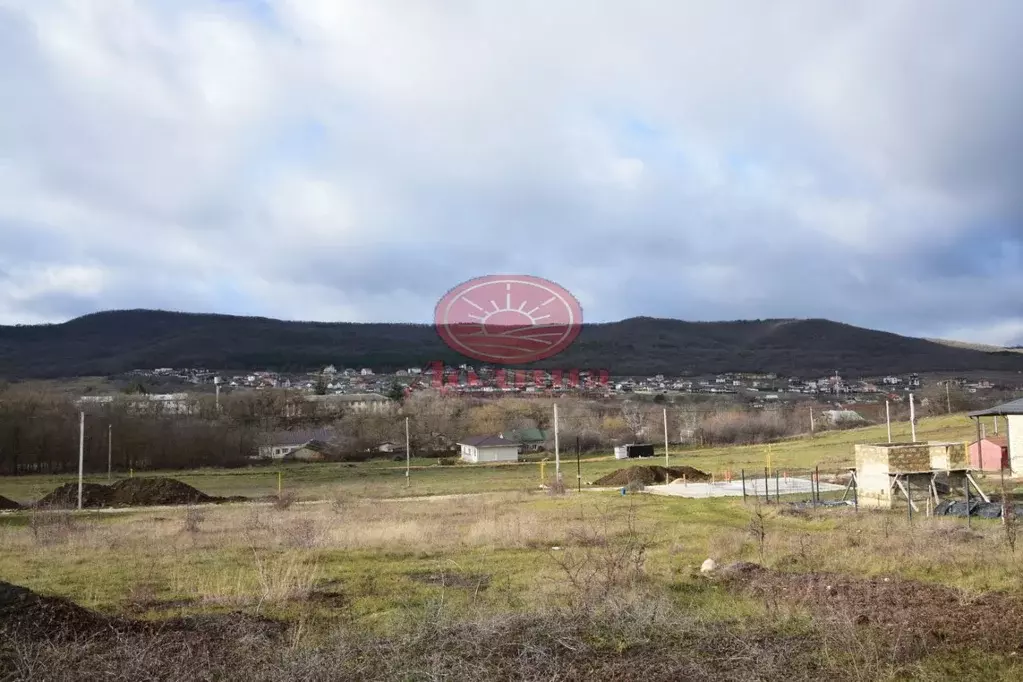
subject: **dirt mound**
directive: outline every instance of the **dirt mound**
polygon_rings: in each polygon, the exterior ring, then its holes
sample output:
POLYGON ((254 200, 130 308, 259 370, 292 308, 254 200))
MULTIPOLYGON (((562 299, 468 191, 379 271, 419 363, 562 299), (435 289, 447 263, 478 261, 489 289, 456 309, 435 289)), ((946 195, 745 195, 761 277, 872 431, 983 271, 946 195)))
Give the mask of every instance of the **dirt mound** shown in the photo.
POLYGON ((673 480, 685 477, 687 481, 697 482, 710 480, 710 475, 689 466, 675 467, 668 467, 653 465, 641 465, 623 468, 609 474, 595 481, 593 485, 602 486, 624 486, 635 481, 648 485, 662 483, 667 479, 673 480))
MULTIPOLYGON (((78 503, 78 483, 67 483, 57 488, 37 502, 35 506, 49 508, 76 508, 78 503)), ((112 498, 111 489, 104 485, 84 482, 82 492, 82 500, 84 508, 96 508, 109 506, 112 498)))
POLYGON ((146 506, 209 503, 217 500, 187 484, 172 478, 132 478, 121 480, 110 486, 111 495, 109 504, 117 506, 146 506))
POLYGON ((126 623, 117 619, 112 619, 79 606, 63 598, 41 596, 26 588, 0 581, 0 633, 15 634, 33 639, 57 637, 76 634, 90 634, 113 629, 126 623))
MULTIPOLYGON (((176 505, 248 501, 243 497, 233 497, 225 498, 210 496, 187 484, 172 478, 150 477, 122 479, 109 486, 92 483, 83 484, 83 508, 176 505)), ((59 487, 37 502, 35 506, 47 508, 76 508, 78 497, 77 483, 69 483, 59 487)))
POLYGON ((237 639, 241 636, 252 637, 274 637, 283 635, 287 628, 286 624, 263 617, 238 612, 222 614, 201 614, 159 621, 138 620, 107 616, 80 606, 67 599, 40 595, 27 588, 0 581, 0 639, 8 637, 31 641, 69 639, 73 638, 86 639, 105 636, 137 634, 142 635, 160 634, 187 637, 198 635, 205 639, 237 639))
POLYGON ((970 594, 950 587, 890 577, 859 578, 841 574, 808 573, 804 574, 778 572, 752 564, 741 563, 736 570, 725 570, 721 573, 724 584, 735 591, 762 598, 771 602, 786 601, 808 608, 815 618, 836 624, 851 623, 879 628, 908 647, 966 646, 994 652, 1014 652, 1023 647, 1023 601, 1003 593, 970 594), (997 627, 976 627, 975 614, 996 614, 997 627), (962 614, 973 614, 969 623, 963 624, 962 614))
POLYGON ((7 510, 16 510, 21 508, 21 505, 14 501, 0 495, 0 511, 7 510))

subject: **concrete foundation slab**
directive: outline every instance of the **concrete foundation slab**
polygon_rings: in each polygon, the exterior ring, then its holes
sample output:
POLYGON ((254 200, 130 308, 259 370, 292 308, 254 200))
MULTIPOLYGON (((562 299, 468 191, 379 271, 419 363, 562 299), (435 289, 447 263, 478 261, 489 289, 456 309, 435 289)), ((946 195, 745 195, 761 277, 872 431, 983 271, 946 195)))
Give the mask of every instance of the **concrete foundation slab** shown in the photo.
MULTIPOLYGON (((644 492, 656 495, 693 498, 728 497, 743 496, 743 485, 741 480, 733 480, 729 482, 701 483, 674 483, 656 486, 647 486, 644 492)), ((799 494, 810 495, 812 490, 812 481, 808 479, 790 477, 778 481, 777 493, 781 496, 799 494)), ((765 495, 765 478, 746 478, 746 491, 748 496, 758 495, 763 499, 765 495)), ((819 486, 821 493, 832 492, 843 492, 846 486, 822 482, 819 486)), ((767 489, 772 499, 776 493, 775 479, 770 477, 767 481, 767 489)))

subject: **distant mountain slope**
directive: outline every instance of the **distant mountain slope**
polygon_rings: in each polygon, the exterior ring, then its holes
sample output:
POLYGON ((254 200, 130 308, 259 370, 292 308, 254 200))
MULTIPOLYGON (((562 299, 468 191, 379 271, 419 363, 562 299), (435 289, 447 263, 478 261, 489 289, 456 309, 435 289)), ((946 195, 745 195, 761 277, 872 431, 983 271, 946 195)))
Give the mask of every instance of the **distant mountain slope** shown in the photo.
MULTIPOLYGON (((262 318, 139 310, 99 312, 56 325, 0 327, 0 376, 8 378, 45 378, 113 374, 139 368, 198 366, 226 370, 275 369, 295 372, 328 365, 390 369, 420 366, 434 360, 459 363, 467 360, 446 347, 430 325, 291 322, 262 318)), ((985 352, 817 319, 714 322, 688 322, 666 319, 634 318, 612 323, 585 325, 576 343, 564 353, 536 366, 552 368, 605 368, 616 374, 683 374, 735 371, 771 371, 785 375, 806 376, 840 372, 847 375, 875 375, 884 373, 983 370, 1023 370, 1023 355, 1012 351, 985 352)))

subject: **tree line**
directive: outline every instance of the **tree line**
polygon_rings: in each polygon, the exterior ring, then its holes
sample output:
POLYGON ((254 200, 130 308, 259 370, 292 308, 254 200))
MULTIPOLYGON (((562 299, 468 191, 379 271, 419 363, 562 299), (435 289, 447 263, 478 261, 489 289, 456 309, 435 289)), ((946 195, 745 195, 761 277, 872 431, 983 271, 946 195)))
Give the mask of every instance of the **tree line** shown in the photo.
MULTIPOLYGON (((490 399, 423 391, 391 401, 389 409, 377 412, 354 411, 338 405, 305 400, 297 393, 279 390, 233 392, 220 397, 194 396, 183 404, 148 403, 143 397, 120 396, 109 402, 80 406, 68 397, 6 389, 0 392, 0 475, 74 472, 78 465, 80 410, 86 413, 84 456, 86 472, 118 471, 251 465, 260 448, 283 431, 315 427, 329 434, 332 456, 341 459, 364 459, 375 454, 378 445, 388 441, 404 446, 406 416, 414 456, 443 456, 453 452, 459 439, 473 435, 496 435, 538 429, 547 435, 540 447, 553 448, 553 399, 505 397, 490 399)), ((632 442, 663 443, 666 414, 669 440, 674 444, 699 446, 764 443, 809 431, 811 405, 753 409, 722 400, 693 399, 662 403, 638 400, 610 400, 565 396, 558 398, 560 441, 565 449, 579 446, 583 451, 608 450, 616 444, 632 442)), ((976 408, 983 402, 957 388, 932 387, 919 394, 917 416, 976 408)), ((868 422, 884 423, 884 403, 872 407, 856 406, 868 422)), ((892 403, 892 420, 908 419, 908 404, 892 403)), ((815 429, 842 427, 818 420, 815 429)), ((829 406, 817 405, 816 415, 829 406)))

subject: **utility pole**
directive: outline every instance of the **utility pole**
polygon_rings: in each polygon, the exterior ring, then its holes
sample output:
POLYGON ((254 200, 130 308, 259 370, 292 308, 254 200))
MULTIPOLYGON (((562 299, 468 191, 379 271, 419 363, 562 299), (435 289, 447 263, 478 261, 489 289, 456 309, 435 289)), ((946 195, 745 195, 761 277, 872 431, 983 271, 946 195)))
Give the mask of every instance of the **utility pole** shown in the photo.
POLYGON ((810 410, 810 433, 812 439, 814 435, 815 425, 813 411, 813 407, 811 405, 810 410))
POLYGON ((83 507, 83 481, 84 459, 84 438, 85 418, 84 411, 80 411, 80 428, 79 451, 78 486, 78 498, 77 507, 80 511, 83 507))
POLYGON ((949 387, 949 382, 947 379, 945 383, 946 390, 947 410, 948 414, 952 413, 951 407, 949 387))
POLYGON ((557 405, 555 402, 554 407, 554 432, 555 454, 556 476, 556 481, 560 483, 561 479, 560 470, 559 430, 558 415, 557 405))
POLYGON ((108 484, 112 479, 112 424, 108 424, 108 484))
POLYGON ((890 401, 886 399, 885 403, 886 407, 886 421, 887 427, 888 443, 892 442, 891 426, 890 407, 890 401))
POLYGON ((410 487, 410 460, 411 454, 410 447, 409 424, 409 417, 405 416, 406 454, 406 487, 410 487))
POLYGON ((914 399, 914 395, 911 393, 909 394, 910 406, 911 437, 913 443, 917 442, 916 441, 915 406, 914 399))
POLYGON ((666 407, 663 410, 664 433, 665 451, 665 466, 667 467, 669 464, 669 442, 668 435, 667 414, 666 407))

